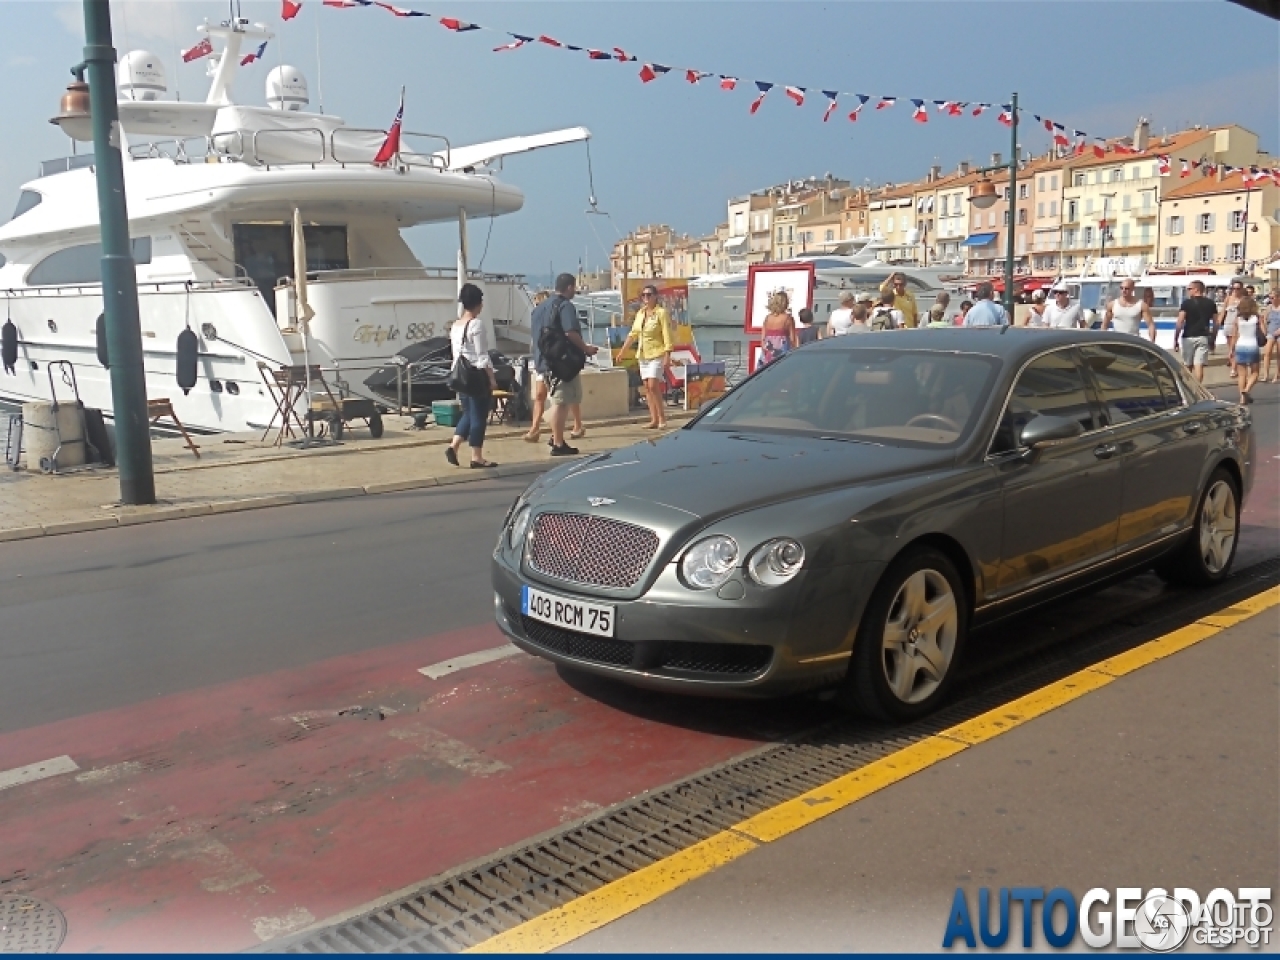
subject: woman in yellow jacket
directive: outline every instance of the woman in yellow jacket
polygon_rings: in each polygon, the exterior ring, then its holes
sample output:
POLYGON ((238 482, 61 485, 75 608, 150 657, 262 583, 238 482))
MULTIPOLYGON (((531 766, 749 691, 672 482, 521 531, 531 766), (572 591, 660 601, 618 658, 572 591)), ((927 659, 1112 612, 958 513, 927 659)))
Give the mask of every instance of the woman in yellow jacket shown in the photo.
POLYGON ((636 355, 650 413, 650 422, 645 429, 659 429, 667 427, 663 403, 663 387, 672 347, 672 338, 668 313, 658 302, 656 286, 646 286, 641 293, 642 305, 636 316, 632 327, 618 354, 624 356, 633 343, 638 343, 636 355))

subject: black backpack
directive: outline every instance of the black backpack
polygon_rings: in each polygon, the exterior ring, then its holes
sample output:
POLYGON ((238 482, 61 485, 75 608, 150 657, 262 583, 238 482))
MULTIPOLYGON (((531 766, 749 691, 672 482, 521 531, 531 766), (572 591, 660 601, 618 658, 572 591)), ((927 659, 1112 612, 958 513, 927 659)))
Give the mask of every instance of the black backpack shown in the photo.
POLYGON ((545 324, 539 335, 538 348, 549 374, 549 385, 554 389, 557 384, 571 381, 577 377, 585 366, 586 358, 585 352, 567 337, 560 320, 560 310, 567 301, 557 296, 552 303, 550 320, 545 324))

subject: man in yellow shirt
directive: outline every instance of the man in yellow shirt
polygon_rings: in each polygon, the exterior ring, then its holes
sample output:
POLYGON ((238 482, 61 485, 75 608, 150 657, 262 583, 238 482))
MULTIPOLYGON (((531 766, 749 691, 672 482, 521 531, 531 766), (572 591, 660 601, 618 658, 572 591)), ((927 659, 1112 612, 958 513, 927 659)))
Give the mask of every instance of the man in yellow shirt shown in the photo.
POLYGON ((659 429, 667 427, 663 403, 663 387, 672 347, 672 337, 668 313, 658 302, 657 288, 649 284, 641 292, 642 305, 636 316, 631 329, 618 354, 623 357, 632 344, 639 342, 636 353, 651 420, 645 429, 659 429))
POLYGON ((892 291, 894 295, 894 309, 901 311, 904 321, 904 328, 915 328, 918 324, 919 311, 914 295, 907 290, 905 275, 897 271, 881 284, 879 291, 882 296, 892 291))

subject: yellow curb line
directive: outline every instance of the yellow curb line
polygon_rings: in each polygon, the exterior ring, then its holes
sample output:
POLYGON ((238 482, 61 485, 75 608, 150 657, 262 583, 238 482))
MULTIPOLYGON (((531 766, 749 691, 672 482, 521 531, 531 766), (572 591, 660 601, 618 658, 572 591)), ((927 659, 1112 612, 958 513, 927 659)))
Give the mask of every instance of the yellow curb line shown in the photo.
POLYGON ((752 851, 762 844, 779 839, 899 781, 1107 685, 1115 679, 1176 653, 1280 603, 1279 585, 1042 688, 914 744, 751 817, 696 844, 497 935, 465 951, 469 953, 544 953, 565 945, 752 851))

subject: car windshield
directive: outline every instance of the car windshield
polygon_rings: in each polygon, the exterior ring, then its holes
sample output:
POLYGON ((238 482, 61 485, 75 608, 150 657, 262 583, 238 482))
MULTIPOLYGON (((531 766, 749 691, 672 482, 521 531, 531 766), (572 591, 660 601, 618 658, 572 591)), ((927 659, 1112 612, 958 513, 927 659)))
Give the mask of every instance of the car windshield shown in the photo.
POLYGON ((791 434, 867 441, 904 446, 951 446, 967 438, 986 403, 999 363, 995 357, 980 354, 916 350, 868 349, 819 349, 797 351, 740 385, 695 422, 693 429, 791 434))

